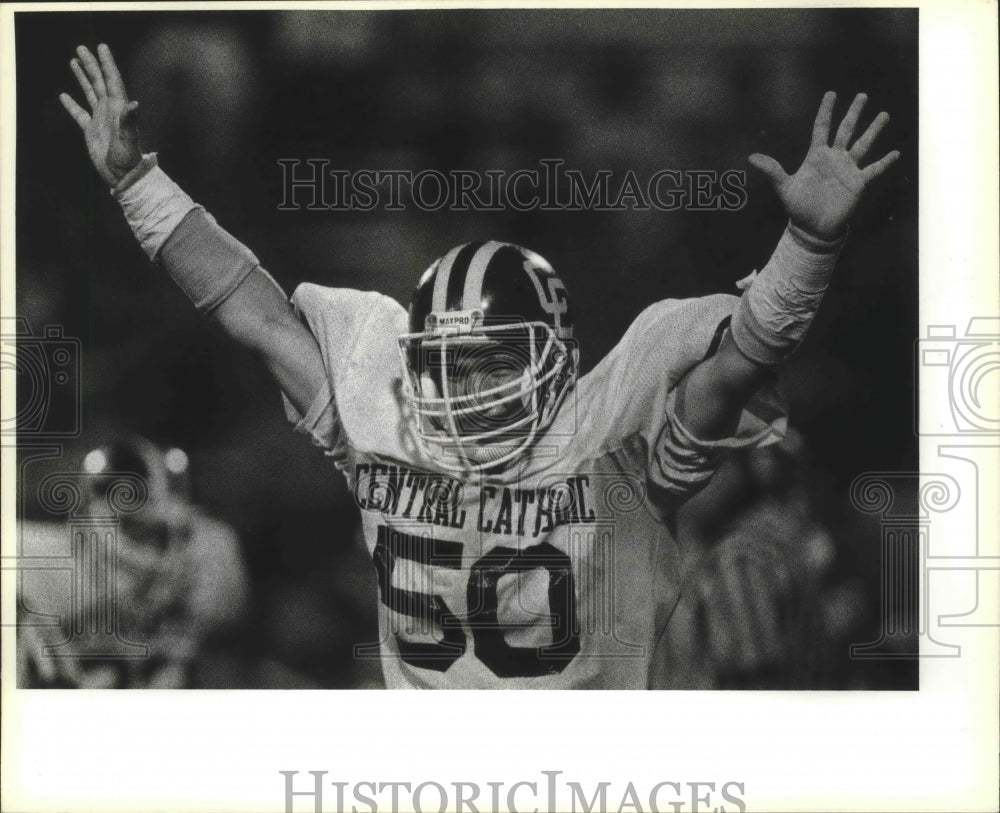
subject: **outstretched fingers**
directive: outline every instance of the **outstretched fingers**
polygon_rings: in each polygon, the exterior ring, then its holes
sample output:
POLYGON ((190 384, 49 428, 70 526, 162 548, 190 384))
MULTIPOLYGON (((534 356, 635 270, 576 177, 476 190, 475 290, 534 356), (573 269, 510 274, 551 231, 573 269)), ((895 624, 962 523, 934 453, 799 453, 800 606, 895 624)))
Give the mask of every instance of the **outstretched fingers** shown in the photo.
POLYGON ((892 151, 881 159, 866 167, 861 171, 867 183, 883 174, 900 156, 899 151, 892 151))
POLYGON ((79 60, 83 67, 98 100, 107 96, 107 90, 101 68, 98 62, 90 51, 84 46, 78 46, 77 53, 79 60))
POLYGON ((92 109, 97 106, 97 98, 90 81, 80 64, 79 60, 74 58, 70 62, 70 66, 83 92, 88 103, 92 109))
POLYGON ((890 119, 889 114, 883 111, 879 113, 865 131, 855 142, 849 151, 851 158, 859 163, 865 158, 873 143, 888 123, 890 119))
POLYGON ((828 146, 833 107, 836 100, 836 93, 830 91, 825 93, 813 125, 812 142, 812 146, 828 146))
POLYGON ((867 100, 867 95, 863 93, 857 94, 840 125, 835 136, 833 146, 846 149, 852 137, 861 113, 867 100))
POLYGON ((66 93, 62 93, 59 97, 60 101, 65 109, 81 128, 85 128, 91 119, 90 115, 66 93))
POLYGON ((108 90, 112 96, 119 97, 123 99, 127 97, 123 80, 115 62, 109 47, 106 44, 102 43, 98 45, 97 51, 103 73, 106 80, 108 90))

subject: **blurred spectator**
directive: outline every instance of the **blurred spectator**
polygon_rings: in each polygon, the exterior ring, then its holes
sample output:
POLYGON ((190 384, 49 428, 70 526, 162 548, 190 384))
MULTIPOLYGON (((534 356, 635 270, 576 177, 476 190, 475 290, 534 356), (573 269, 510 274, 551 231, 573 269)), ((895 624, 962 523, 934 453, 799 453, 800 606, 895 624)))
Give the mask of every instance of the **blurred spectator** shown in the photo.
POLYGON ((793 429, 782 444, 748 454, 725 468, 714 483, 691 502, 687 515, 688 539, 697 540, 688 564, 684 589, 661 643, 659 682, 662 688, 715 689, 795 689, 836 687, 841 677, 835 667, 861 611, 862 595, 832 577, 838 548, 832 532, 822 517, 821 488, 809 477, 802 437, 793 429))
POLYGON ((83 476, 63 481, 81 483, 82 506, 68 523, 28 522, 21 524, 22 568, 19 589, 18 679, 20 687, 132 688, 182 688, 199 685, 199 669, 213 656, 208 646, 215 636, 240 623, 247 607, 249 588, 236 534, 229 526, 206 515, 188 499, 188 458, 180 449, 161 450, 146 439, 131 436, 91 450, 83 460, 83 476), (142 507, 115 512, 114 488, 125 489, 117 497, 142 507), (116 535, 117 546, 107 544, 116 535), (100 634, 114 629, 114 636, 100 634))

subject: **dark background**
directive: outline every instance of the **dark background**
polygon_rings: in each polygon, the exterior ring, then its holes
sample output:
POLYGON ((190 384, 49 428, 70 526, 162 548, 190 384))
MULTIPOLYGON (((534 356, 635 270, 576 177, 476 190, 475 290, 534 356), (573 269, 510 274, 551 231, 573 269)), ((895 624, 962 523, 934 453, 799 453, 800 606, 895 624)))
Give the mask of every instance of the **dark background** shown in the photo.
MULTIPOLYGON (((227 644, 232 660, 216 680, 231 685, 376 686, 377 668, 351 660, 351 645, 374 637, 374 582, 350 496, 337 470, 287 427, 276 388, 259 363, 199 316, 163 273, 149 264, 86 155, 79 131, 57 101, 61 90, 83 99, 67 64, 77 44, 109 43, 139 109, 144 151, 159 151, 161 167, 251 249, 289 293, 301 281, 382 291, 405 304, 420 271, 454 244, 483 236, 528 245, 548 258, 566 280, 573 299, 585 373, 611 348, 640 310, 657 299, 734 291, 734 282, 765 263, 785 224, 776 195, 744 160, 751 151, 771 154, 792 172, 805 153, 816 108, 827 89, 838 91, 837 122, 858 90, 871 96, 863 124, 884 108, 893 118, 875 149, 903 152, 892 172, 873 186, 855 217, 831 288, 803 348, 782 370, 796 431, 781 451, 733 462, 693 512, 690 532, 706 543, 721 535, 768 490, 795 488, 812 525, 823 529, 836 555, 821 576, 833 608, 818 687, 914 688, 916 662, 849 661, 846 643, 872 641, 879 631, 879 527, 848 504, 848 486, 863 471, 917 471, 912 350, 917 330, 917 12, 913 10, 455 10, 405 12, 17 13, 17 310, 36 330, 53 323, 83 342, 83 435, 67 452, 78 459, 95 440, 126 429, 189 451, 197 500, 240 531, 253 590, 252 618, 227 644), (338 168, 530 169, 552 156, 585 173, 634 170, 641 180, 661 169, 748 170, 748 204, 737 212, 518 212, 281 212, 281 158, 325 158, 338 168)), ((25 470, 26 515, 44 518, 31 498, 33 472, 25 470)))

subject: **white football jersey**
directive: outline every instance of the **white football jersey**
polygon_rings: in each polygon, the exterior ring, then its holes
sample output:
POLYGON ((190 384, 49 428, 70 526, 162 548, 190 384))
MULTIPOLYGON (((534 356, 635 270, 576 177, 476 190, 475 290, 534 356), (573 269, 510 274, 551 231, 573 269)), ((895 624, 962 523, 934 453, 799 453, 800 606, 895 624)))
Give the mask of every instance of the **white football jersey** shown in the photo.
POLYGON ((443 471, 424 455, 415 435, 417 427, 404 402, 397 337, 407 331, 406 310, 381 294, 304 284, 291 299, 319 342, 329 382, 305 417, 285 401, 290 420, 330 455, 346 476, 361 512, 365 539, 379 579, 380 641, 358 645, 358 657, 380 657, 389 688, 647 688, 652 652, 678 599, 682 547, 671 531, 671 517, 682 500, 710 479, 726 450, 763 446, 780 440, 785 430, 785 408, 774 384, 766 386, 746 407, 734 437, 708 443, 693 438, 673 415, 674 386, 688 370, 704 358, 739 299, 728 295, 657 302, 638 316, 618 345, 571 390, 554 421, 525 455, 503 472, 462 476, 443 471))

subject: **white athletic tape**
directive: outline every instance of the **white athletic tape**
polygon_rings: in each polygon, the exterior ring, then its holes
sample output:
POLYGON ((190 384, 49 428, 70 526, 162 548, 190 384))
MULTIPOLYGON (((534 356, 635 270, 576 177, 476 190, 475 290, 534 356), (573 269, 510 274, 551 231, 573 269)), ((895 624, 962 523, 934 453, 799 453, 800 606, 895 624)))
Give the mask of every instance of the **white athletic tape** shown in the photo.
POLYGON ((143 249, 151 260, 155 259, 166 240, 190 211, 200 207, 158 167, 156 153, 144 154, 139 165, 132 169, 112 191, 122 207, 128 222, 143 249))
POLYGON ((744 355, 760 364, 775 365, 791 354, 803 339, 823 298, 844 238, 833 241, 820 240, 789 223, 770 260, 761 272, 741 281, 739 285, 745 289, 731 325, 732 336, 737 346, 744 355))

